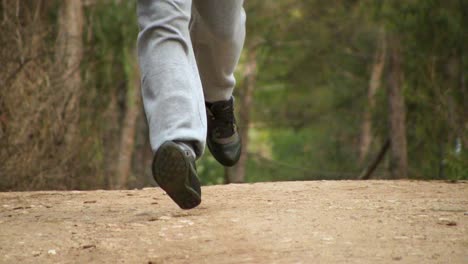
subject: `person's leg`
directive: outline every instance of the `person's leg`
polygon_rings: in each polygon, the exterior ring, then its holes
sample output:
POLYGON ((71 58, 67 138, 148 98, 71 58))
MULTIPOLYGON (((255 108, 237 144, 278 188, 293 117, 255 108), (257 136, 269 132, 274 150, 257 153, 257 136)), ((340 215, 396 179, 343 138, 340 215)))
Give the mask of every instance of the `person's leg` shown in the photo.
POLYGON ((235 85, 234 71, 239 59, 245 39, 245 26, 246 16, 243 7, 243 0, 194 0, 193 17, 193 21, 191 29, 191 34, 194 45, 195 53, 204 91, 205 101, 210 102, 222 101, 230 99, 235 85))
POLYGON ((241 141, 234 116, 234 107, 232 94, 235 84, 234 71, 239 59, 245 38, 245 13, 242 6, 244 0, 194 0, 193 15, 191 29, 191 34, 198 66, 201 76, 205 97, 208 120, 207 144, 215 159, 225 166, 233 166, 239 159, 241 151, 241 141))
POLYGON ((195 167, 195 158, 201 156, 204 148, 206 137, 206 116, 203 93, 189 33, 189 24, 191 17, 191 0, 138 0, 138 19, 140 30, 138 37, 138 53, 142 79, 142 96, 150 133, 150 141, 154 155, 152 167, 153 175, 159 186, 183 209, 189 209, 197 206, 201 201, 201 190, 195 167))
POLYGON ((189 24, 191 17, 192 0, 138 0, 138 19, 140 30, 138 37, 138 54, 142 80, 142 96, 150 134, 150 141, 154 154, 165 141, 182 141, 194 146, 197 157, 201 156, 205 146, 206 134, 206 117, 202 87, 193 51, 189 30, 189 24))

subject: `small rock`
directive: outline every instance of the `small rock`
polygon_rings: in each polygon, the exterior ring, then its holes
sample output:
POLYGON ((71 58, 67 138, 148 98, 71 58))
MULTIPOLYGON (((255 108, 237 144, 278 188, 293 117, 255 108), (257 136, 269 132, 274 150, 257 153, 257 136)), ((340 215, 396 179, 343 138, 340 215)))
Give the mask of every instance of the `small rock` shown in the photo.
POLYGON ((33 251, 32 254, 34 257, 40 256, 41 254, 41 252, 39 251, 33 251))
POLYGON ((150 216, 151 214, 152 213, 148 211, 144 211, 142 212, 136 213, 135 216, 150 216))
POLYGON ((183 219, 179 221, 181 223, 189 225, 189 226, 194 225, 194 222, 186 219, 183 219))
POLYGON ((457 222, 454 221, 447 218, 439 218, 438 223, 438 224, 442 225, 451 226, 457 226, 457 222))
POLYGON ((84 249, 96 248, 96 245, 90 244, 89 245, 85 245, 81 247, 84 249))
POLYGON ((50 249, 50 251, 49 249, 47 253, 50 255, 56 255, 57 253, 55 249, 50 249))
POLYGON ((20 206, 18 207, 16 207, 11 210, 19 210, 32 208, 27 206, 26 207, 20 206))
POLYGON ((326 237, 322 237, 321 240, 326 241, 333 241, 334 239, 335 238, 328 236, 324 236, 326 237))
POLYGON ((90 204, 98 202, 95 200, 89 200, 91 201, 84 201, 84 204, 90 204))

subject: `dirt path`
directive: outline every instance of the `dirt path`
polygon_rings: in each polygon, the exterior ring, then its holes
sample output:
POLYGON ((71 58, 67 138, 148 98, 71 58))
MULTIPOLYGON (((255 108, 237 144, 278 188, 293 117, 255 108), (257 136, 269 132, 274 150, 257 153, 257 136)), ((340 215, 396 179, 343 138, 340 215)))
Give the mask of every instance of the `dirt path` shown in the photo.
POLYGON ((204 201, 198 209, 187 211, 180 210, 158 188, 130 191, 46 192, 0 193, 0 263, 399 263, 468 263, 468 182, 454 184, 439 182, 385 181, 322 181, 251 184, 205 187, 203 191, 204 201))

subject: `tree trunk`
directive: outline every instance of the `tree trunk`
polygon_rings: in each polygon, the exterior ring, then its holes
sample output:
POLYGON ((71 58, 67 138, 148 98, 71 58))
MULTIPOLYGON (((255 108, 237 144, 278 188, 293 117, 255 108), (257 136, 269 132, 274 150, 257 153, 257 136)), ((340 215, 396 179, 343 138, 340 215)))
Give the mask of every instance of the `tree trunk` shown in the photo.
POLYGON ((390 163, 391 174, 393 179, 403 178, 407 178, 408 165, 407 162, 407 148, 406 131, 405 118, 406 112, 403 91, 403 80, 402 63, 400 42, 396 35, 392 35, 389 39, 390 57, 390 68, 389 85, 387 86, 388 106, 389 115, 391 148, 390 163))
POLYGON ((384 33, 383 31, 379 33, 378 44, 375 52, 373 65, 372 70, 371 77, 369 81, 368 98, 368 107, 366 108, 364 113, 362 126, 360 144, 359 163, 363 164, 367 156, 368 156, 369 150, 373 140, 372 129, 372 113, 375 107, 375 96, 379 87, 381 86, 382 73, 384 68, 386 55, 386 42, 384 33))
POLYGON ((224 182, 225 184, 229 184, 231 181, 231 179, 234 179, 235 175, 235 171, 236 167, 235 166, 233 167, 224 167, 224 182))
POLYGON ((240 158, 234 169, 229 169, 225 171, 225 180, 229 183, 241 183, 245 181, 246 173, 246 168, 248 157, 248 150, 249 138, 248 138, 250 122, 250 113, 253 97, 253 90, 256 84, 257 64, 256 48, 255 47, 248 49, 248 56, 245 69, 243 75, 244 79, 243 84, 239 107, 240 123, 240 134, 242 141, 242 149, 240 158))
POLYGON ((388 149, 390 146, 390 141, 391 140, 387 139, 376 157, 369 165, 369 166, 365 168, 365 169, 358 178, 359 179, 363 180, 367 180, 371 178, 373 173, 381 162, 388 149))
POLYGON ((136 123, 139 113, 141 100, 140 99, 140 78, 136 59, 136 55, 130 52, 126 52, 126 63, 125 63, 127 79, 126 105, 120 142, 119 158, 116 173, 118 185, 117 188, 125 188, 127 185, 128 179, 131 172, 131 163, 135 145, 136 123))
POLYGON ((56 59, 60 68, 60 84, 63 88, 63 104, 61 108, 64 126, 65 126, 65 142, 67 147, 73 148, 74 143, 79 133, 79 106, 82 82, 80 72, 80 66, 83 54, 83 44, 82 40, 83 34, 83 8, 81 0, 64 0, 61 5, 59 13, 58 24, 59 28, 58 31, 56 55, 56 59))
MULTIPOLYGON (((466 73, 465 68, 466 70, 465 52, 464 48, 460 48, 459 55, 459 87, 461 91, 462 102, 468 102, 468 91, 466 83, 466 73)), ((468 146, 468 137, 467 133, 464 133, 463 125, 468 127, 468 104, 461 104, 461 117, 459 129, 459 134, 460 140, 465 150, 468 146)))

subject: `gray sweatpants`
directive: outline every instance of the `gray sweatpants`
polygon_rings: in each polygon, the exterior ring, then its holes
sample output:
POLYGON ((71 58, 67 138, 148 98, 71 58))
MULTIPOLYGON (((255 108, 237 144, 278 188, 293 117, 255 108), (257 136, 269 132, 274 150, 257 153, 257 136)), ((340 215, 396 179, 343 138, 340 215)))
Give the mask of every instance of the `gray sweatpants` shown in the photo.
POLYGON ((142 94, 144 106, 149 127, 150 139, 152 149, 154 153, 164 141, 172 140, 192 143, 197 157, 201 156, 205 147, 207 128, 206 113, 204 101, 211 102, 230 99, 235 84, 234 71, 239 59, 245 37, 245 13, 242 6, 244 0, 139 0, 137 9, 140 32, 138 36, 138 54, 142 80, 142 94))

